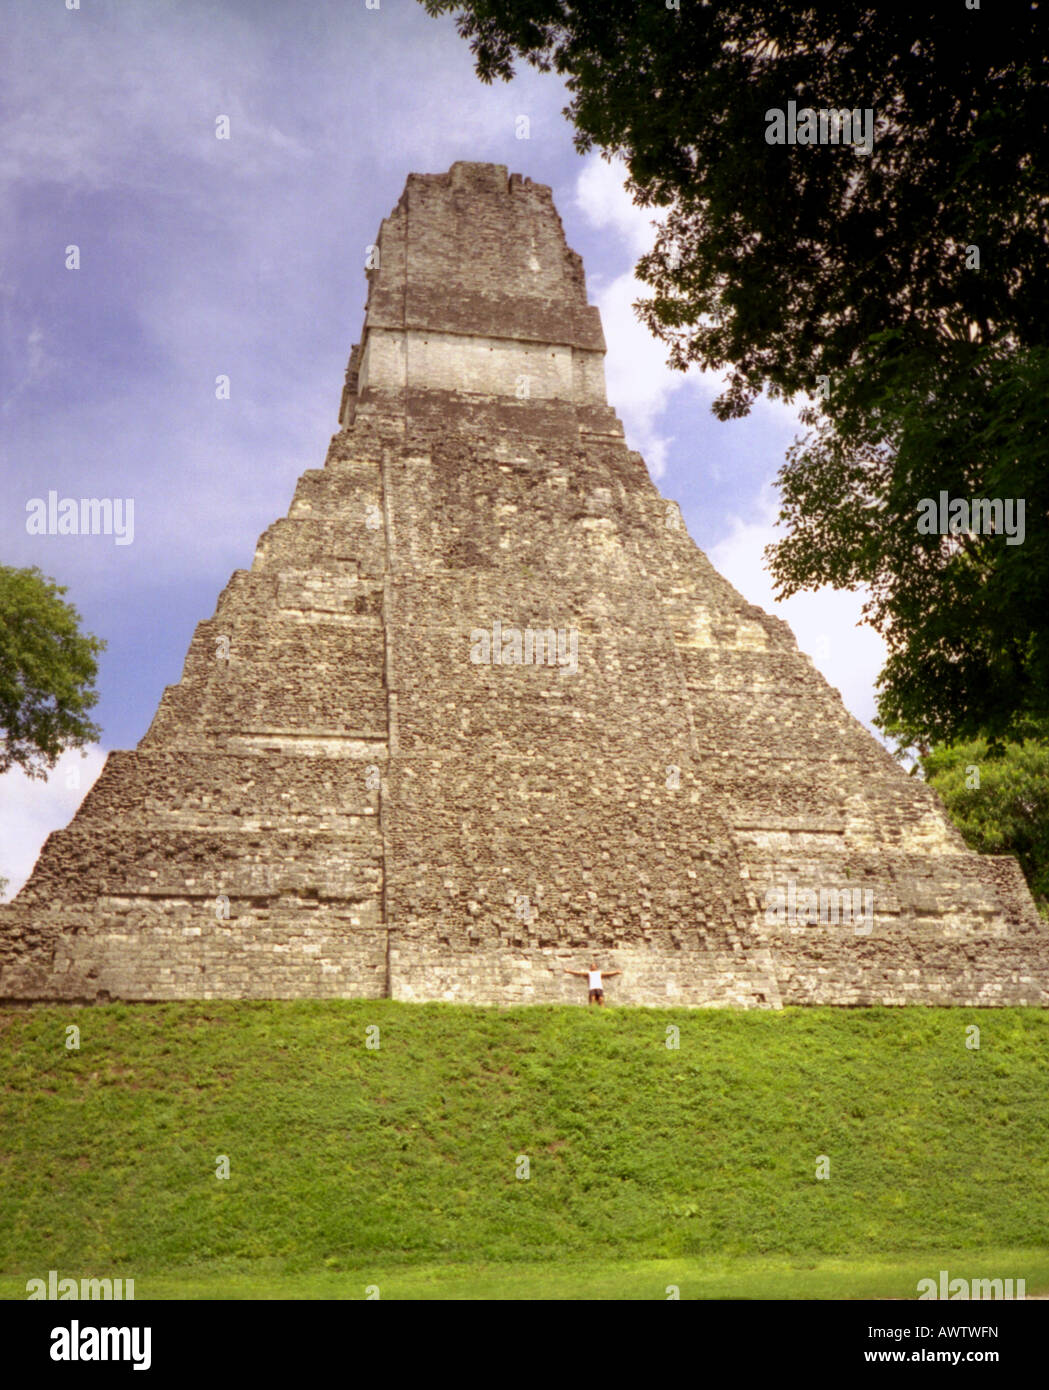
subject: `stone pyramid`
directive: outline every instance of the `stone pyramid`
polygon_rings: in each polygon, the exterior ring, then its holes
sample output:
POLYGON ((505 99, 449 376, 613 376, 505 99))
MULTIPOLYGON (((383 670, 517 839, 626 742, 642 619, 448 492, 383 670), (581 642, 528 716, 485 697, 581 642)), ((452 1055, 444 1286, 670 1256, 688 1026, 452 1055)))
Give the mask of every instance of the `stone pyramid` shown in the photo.
POLYGON ((564 966, 619 968, 610 1003, 760 1006, 812 1003, 1049 1003, 1049 942, 1015 860, 969 853, 931 789, 907 775, 844 708, 781 621, 748 604, 706 561, 625 440, 604 392, 602 328, 547 188, 492 164, 456 163, 446 175, 413 175, 379 235, 363 333, 351 355, 339 420, 324 466, 302 474, 289 512, 261 537, 251 570, 234 573, 136 752, 115 752, 69 827, 50 836, 26 888, 0 914, 0 996, 11 999, 384 997, 500 1003, 580 1000, 564 966))

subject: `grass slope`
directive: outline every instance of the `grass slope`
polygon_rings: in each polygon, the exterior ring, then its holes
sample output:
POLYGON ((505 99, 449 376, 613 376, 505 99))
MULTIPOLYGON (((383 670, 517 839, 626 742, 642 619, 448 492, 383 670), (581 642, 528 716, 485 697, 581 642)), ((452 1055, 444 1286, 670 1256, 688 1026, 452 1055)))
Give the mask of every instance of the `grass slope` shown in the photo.
POLYGON ((23 1298, 28 1275, 135 1276, 139 1295, 361 1297, 366 1283, 379 1283, 385 1297, 664 1297, 666 1284, 684 1284, 681 1296, 915 1296, 915 1281, 945 1268, 964 1277, 1027 1277, 1029 1294, 1049 1285, 1049 1112, 1045 1084, 1049 1015, 1031 1010, 823 1009, 753 1012, 537 1007, 507 1011, 386 1001, 282 1002, 0 1009, 0 1274, 0 1293, 23 1298), (80 1051, 66 1049, 68 1024, 81 1028, 80 1051), (980 1049, 966 1048, 968 1025, 980 1026, 980 1049), (221 1154, 229 1156, 230 1179, 215 1178, 221 1154), (379 1027, 379 1049, 365 1047, 368 1027, 379 1027), (830 1159, 829 1179, 815 1177, 820 1155, 830 1159), (680 1047, 666 1047, 669 1024, 680 1029, 680 1047))

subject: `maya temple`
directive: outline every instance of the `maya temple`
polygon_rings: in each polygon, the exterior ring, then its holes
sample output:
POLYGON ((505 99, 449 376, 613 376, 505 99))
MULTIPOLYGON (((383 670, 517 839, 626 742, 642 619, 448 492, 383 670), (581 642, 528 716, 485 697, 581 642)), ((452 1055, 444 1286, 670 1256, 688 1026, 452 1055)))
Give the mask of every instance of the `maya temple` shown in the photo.
POLYGON ((234 572, 136 751, 113 752, 70 825, 50 836, 23 891, 0 912, 0 998, 10 1001, 385 997, 498 1004, 579 1001, 565 967, 618 969, 613 1005, 1049 1004, 1049 940, 1015 859, 971 853, 930 788, 904 771, 846 709, 780 620, 747 603, 712 567, 630 448, 604 390, 602 327, 548 189, 494 164, 461 162, 442 175, 412 175, 378 237, 362 334, 351 353, 338 425, 323 466, 303 472, 289 510, 260 537, 251 569, 234 572))

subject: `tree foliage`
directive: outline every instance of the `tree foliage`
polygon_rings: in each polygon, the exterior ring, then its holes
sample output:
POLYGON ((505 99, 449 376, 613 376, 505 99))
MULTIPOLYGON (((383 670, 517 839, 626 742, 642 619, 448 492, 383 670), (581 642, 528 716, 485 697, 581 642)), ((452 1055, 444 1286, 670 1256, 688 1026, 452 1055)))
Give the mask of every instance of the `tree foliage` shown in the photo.
POLYGON ((957 4, 925 6, 917 14, 882 6, 797 6, 789 3, 683 4, 680 10, 634 0, 423 0, 429 13, 455 12, 483 80, 512 77, 515 56, 562 75, 573 98, 566 109, 581 152, 596 147, 625 159, 638 202, 670 211, 655 250, 641 260, 642 278, 657 291, 644 311, 651 328, 673 345, 673 363, 731 370, 731 384, 719 407, 723 414, 742 413, 764 385, 789 393, 813 390, 817 375, 839 373, 879 330, 904 327, 915 340, 967 340, 973 324, 984 340, 1044 341, 1049 264, 1046 259, 1049 113, 1044 20, 1031 5, 995 5, 993 16, 957 4), (791 101, 816 108, 872 108, 878 120, 874 151, 866 156, 837 145, 769 145, 765 112, 791 101), (977 242, 985 249, 982 273, 964 273, 964 248, 977 242))
POLYGON ((1016 855, 1034 894, 1044 909, 1049 896, 1049 743, 1034 741, 1006 744, 999 756, 992 756, 985 740, 934 748, 924 755, 920 762, 927 781, 937 790, 968 845, 979 852, 1016 855))
POLYGON ((98 638, 80 633, 80 614, 62 598, 67 591, 35 568, 19 569, 0 567, 0 774, 18 765, 31 777, 45 778, 63 752, 96 741, 101 731, 86 714, 98 701, 94 683, 97 673, 97 656, 106 645, 98 638))
POLYGON ((682 3, 678 11, 654 0, 422 0, 431 14, 454 12, 483 80, 510 79, 517 58, 565 78, 578 147, 624 158, 636 202, 665 213, 637 273, 653 292, 637 308, 652 331, 667 344, 671 365, 728 371, 728 385, 713 407, 721 419, 746 414, 758 393, 817 398, 804 417, 813 432, 793 449, 780 476, 788 535, 770 553, 780 594, 827 584, 868 586, 867 616, 889 641, 890 657, 881 682, 881 716, 927 742, 1020 735, 1048 706, 1046 593, 1044 388, 1049 338, 1049 68, 1045 6, 1004 3, 971 11, 958 2, 918 8, 682 3), (1006 547, 1001 536, 921 537, 916 527, 918 504, 944 489, 954 496, 1027 499, 1027 536, 1022 546, 1006 547), (875 137, 870 154, 838 144, 768 144, 768 111, 797 108, 873 110, 875 137))
POLYGON ((885 640, 889 654, 879 680, 879 722, 907 743, 953 742, 984 735, 994 740, 1028 736, 1049 718, 1049 536, 1045 524, 1049 509, 1049 350, 1006 351, 972 346, 954 362, 907 351, 898 337, 886 335, 869 361, 844 379, 832 413, 805 413, 814 430, 791 450, 780 474, 783 517, 789 534, 768 552, 781 594, 829 583, 839 588, 865 587, 865 615, 885 640), (941 492, 954 499, 1000 499, 999 533, 924 534, 919 527, 923 500, 939 505, 941 492))

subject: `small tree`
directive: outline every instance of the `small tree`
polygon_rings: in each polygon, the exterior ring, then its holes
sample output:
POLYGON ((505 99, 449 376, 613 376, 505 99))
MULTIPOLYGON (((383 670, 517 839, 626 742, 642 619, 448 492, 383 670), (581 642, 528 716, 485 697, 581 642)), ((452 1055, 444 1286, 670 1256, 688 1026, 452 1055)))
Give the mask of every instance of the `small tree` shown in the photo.
POLYGON ((1035 740, 1005 744, 1000 753, 993 754, 984 739, 972 742, 932 748, 919 759, 927 781, 937 790, 968 846, 980 852, 1015 855, 1043 912, 1049 899, 1049 744, 1035 740))
POLYGON ((30 777, 46 778, 62 753, 71 748, 81 748, 99 738, 100 729, 86 714, 96 703, 97 655, 106 647, 103 640, 80 632, 80 614, 62 598, 67 590, 42 574, 37 568, 17 569, 0 566, 0 774, 17 765, 30 777))

